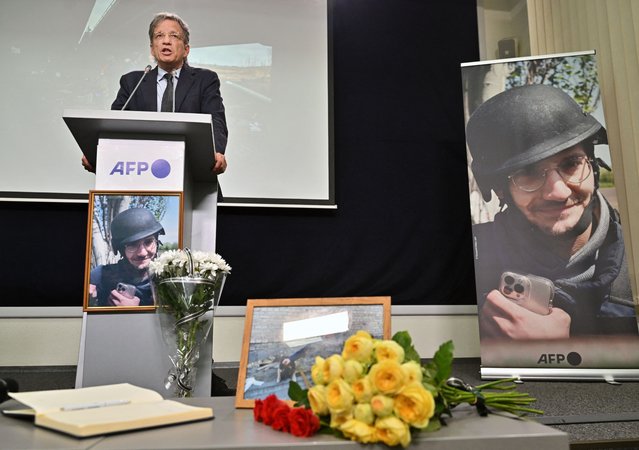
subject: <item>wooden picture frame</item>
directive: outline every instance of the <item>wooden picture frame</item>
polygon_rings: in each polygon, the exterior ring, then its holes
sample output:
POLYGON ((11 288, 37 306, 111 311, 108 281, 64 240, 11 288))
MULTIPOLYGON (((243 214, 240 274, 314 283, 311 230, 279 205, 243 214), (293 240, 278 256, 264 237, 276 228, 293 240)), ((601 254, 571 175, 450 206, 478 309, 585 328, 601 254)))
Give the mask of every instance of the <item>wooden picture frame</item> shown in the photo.
POLYGON ((327 357, 335 353, 341 353, 344 341, 358 330, 368 331, 375 339, 390 339, 391 297, 343 297, 337 298, 255 299, 247 300, 245 323, 236 394, 236 408, 253 408, 256 399, 262 399, 271 394, 276 394, 280 399, 287 400, 289 380, 293 379, 304 388, 311 378, 310 371, 316 356, 327 357))
POLYGON ((89 210, 88 215, 83 310, 90 312, 117 312, 155 310, 148 277, 148 262, 163 251, 182 247, 183 237, 183 196, 181 192, 147 192, 105 191, 91 190, 89 194, 89 210), (117 220, 115 230, 110 227, 117 220))

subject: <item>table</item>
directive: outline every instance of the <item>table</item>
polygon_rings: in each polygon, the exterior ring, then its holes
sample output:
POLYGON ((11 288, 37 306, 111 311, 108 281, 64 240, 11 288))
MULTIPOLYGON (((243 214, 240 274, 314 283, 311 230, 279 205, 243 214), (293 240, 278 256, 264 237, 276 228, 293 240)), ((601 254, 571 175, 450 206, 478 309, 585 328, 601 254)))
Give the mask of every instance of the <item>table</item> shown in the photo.
MULTIPOLYGON (((190 405, 212 407, 216 416, 213 420, 84 439, 78 439, 35 426, 31 422, 0 416, 0 449, 89 449, 93 450, 142 449, 170 450, 203 449, 226 450, 277 449, 306 450, 334 450, 343 448, 362 449, 360 444, 326 435, 317 435, 311 438, 298 438, 286 433, 275 431, 264 425, 253 421, 252 409, 235 409, 233 397, 213 397, 181 400, 190 405)), ((472 407, 454 409, 454 417, 448 421, 449 425, 434 433, 422 433, 413 440, 410 449, 441 450, 445 449, 466 450, 492 450, 496 448, 515 448, 519 450, 569 450, 568 434, 532 421, 515 419, 494 415, 480 417, 472 407)), ((366 446, 371 450, 388 450, 387 446, 379 444, 366 446)), ((3 403, 3 409, 9 409, 11 402, 3 403)))

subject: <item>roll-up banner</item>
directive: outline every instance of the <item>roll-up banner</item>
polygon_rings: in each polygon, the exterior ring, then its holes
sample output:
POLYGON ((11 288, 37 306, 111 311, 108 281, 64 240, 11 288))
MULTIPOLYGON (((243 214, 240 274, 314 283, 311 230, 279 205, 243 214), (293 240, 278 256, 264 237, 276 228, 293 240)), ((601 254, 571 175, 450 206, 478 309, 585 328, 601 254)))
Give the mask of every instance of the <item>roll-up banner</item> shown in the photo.
POLYGON ((639 341, 636 312, 630 280, 615 187, 594 51, 470 63, 462 63, 462 71, 474 259, 480 337, 482 379, 513 377, 524 379, 604 379, 608 381, 639 379, 639 341))

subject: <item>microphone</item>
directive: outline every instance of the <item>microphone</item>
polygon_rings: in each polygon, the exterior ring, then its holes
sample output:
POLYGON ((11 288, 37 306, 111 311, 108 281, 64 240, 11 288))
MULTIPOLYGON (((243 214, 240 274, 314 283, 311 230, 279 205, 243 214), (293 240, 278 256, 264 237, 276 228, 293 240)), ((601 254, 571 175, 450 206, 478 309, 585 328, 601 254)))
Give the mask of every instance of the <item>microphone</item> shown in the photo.
POLYGON ((126 107, 130 101, 148 72, 152 69, 152 65, 147 65, 144 70, 144 72, 142 76, 134 88, 121 110, 121 111, 125 110, 126 107))
POLYGON ((4 402, 10 398, 7 392, 18 392, 19 389, 18 384, 14 379, 8 378, 4 379, 0 378, 0 403, 4 402))

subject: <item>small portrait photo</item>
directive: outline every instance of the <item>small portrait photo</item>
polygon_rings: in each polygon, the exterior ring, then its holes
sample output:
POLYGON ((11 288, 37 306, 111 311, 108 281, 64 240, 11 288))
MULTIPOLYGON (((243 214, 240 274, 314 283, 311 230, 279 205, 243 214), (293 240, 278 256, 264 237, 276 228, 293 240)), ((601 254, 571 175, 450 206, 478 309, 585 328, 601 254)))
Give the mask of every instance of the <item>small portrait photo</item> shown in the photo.
POLYGON ((151 310, 155 308, 151 287, 149 269, 150 262, 164 251, 182 247, 182 214, 183 202, 181 193, 153 192, 138 193, 91 191, 89 201, 89 217, 87 229, 87 246, 85 270, 84 311, 98 311, 151 310))
POLYGON ((236 396, 236 407, 253 407, 256 399, 263 399, 272 393, 281 399, 288 399, 289 382, 294 381, 304 389, 308 389, 311 372, 316 356, 326 358, 334 354, 341 354, 345 340, 360 330, 367 331, 374 339, 390 339, 390 297, 345 297, 347 298, 272 299, 248 300, 236 396))

